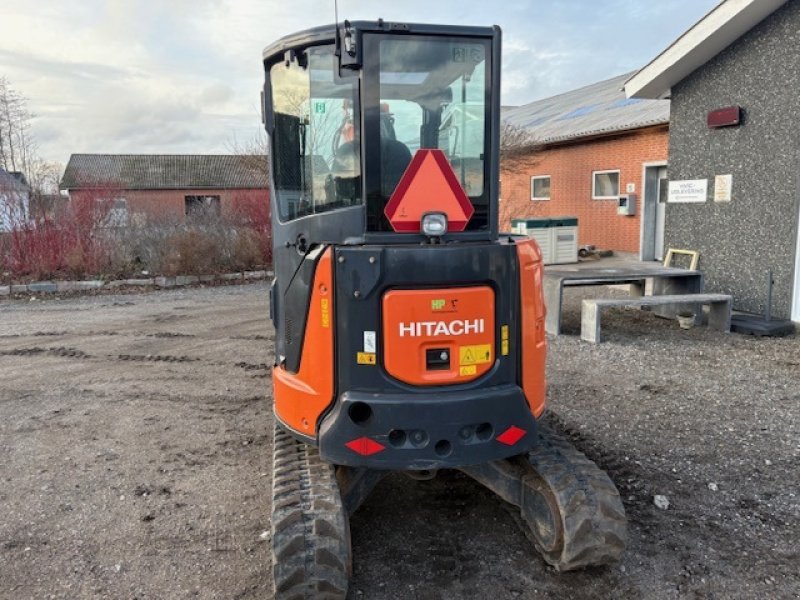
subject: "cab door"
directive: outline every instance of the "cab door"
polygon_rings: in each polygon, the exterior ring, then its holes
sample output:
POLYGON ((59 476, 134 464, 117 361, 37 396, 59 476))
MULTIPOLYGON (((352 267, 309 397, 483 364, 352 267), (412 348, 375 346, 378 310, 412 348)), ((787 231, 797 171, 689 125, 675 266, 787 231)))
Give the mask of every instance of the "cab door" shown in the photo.
POLYGON ((266 128, 270 136, 274 279, 271 291, 271 315, 276 331, 276 363, 283 363, 290 372, 298 370, 314 271, 321 250, 325 245, 355 242, 363 237, 365 217, 362 199, 359 121, 358 72, 339 72, 332 44, 311 47, 268 65, 265 90, 266 128))

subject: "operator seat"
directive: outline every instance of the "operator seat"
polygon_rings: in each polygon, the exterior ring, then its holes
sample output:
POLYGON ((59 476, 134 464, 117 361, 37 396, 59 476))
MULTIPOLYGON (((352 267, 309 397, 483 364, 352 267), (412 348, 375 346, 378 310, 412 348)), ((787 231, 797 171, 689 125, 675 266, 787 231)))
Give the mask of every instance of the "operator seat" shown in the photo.
MULTIPOLYGON (((401 142, 390 138, 381 138, 381 195, 387 199, 391 196, 411 161, 412 157, 411 153, 407 146, 401 142)), ((335 173, 345 169, 345 165, 353 160, 355 142, 350 141, 343 144, 337 148, 331 171, 335 173)))
POLYGON ((381 103, 380 111, 381 169, 381 192, 383 197, 390 198, 411 160, 411 153, 407 146, 397 139, 394 116, 390 111, 389 103, 381 103))
POLYGON ((355 141, 349 141, 342 144, 336 149, 333 159, 330 173, 326 182, 326 195, 328 203, 336 203, 340 206, 346 206, 358 203, 361 192, 360 166, 357 159, 358 155, 358 148, 355 141))
POLYGON ((407 146, 401 142, 390 138, 382 138, 381 143, 381 193, 386 199, 391 196, 411 161, 412 157, 411 153, 407 146))

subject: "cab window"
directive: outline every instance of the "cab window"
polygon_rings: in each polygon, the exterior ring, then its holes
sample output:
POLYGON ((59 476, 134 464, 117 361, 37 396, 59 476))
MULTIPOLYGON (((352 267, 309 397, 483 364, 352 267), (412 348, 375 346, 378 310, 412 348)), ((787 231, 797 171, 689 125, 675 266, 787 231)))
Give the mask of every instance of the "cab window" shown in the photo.
POLYGON ((287 65, 284 61, 274 64, 270 69, 271 100, 274 112, 274 132, 272 136, 272 161, 278 210, 281 221, 286 221, 361 203, 358 97, 357 78, 340 78, 337 73, 333 46, 310 47, 287 65))

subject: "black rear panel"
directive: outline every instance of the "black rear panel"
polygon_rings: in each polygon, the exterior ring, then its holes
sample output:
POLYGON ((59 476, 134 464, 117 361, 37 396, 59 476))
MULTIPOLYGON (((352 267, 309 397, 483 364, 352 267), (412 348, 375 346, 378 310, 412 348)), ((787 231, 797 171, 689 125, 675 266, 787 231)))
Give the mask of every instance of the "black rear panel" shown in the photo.
MULTIPOLYGON (((419 388, 399 382, 386 373, 381 366, 382 312, 382 296, 387 290, 453 287, 486 284, 495 290, 496 348, 500 347, 500 325, 514 323, 519 312, 518 266, 514 243, 495 243, 339 247, 335 249, 337 392, 404 393, 418 390, 420 401, 438 393, 509 384, 518 382, 518 365, 512 356, 497 360, 493 369, 483 377, 466 384, 419 388), (357 364, 358 353, 364 352, 364 331, 376 331, 377 349, 377 365, 357 364)), ((519 340, 511 340, 512 347, 518 347, 519 340)))

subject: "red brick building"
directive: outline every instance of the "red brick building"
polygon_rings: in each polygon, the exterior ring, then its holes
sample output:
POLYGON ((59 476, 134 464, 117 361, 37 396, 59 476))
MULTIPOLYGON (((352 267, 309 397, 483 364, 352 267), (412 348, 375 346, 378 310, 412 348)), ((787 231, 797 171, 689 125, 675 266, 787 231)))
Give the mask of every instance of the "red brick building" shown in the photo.
POLYGON ((622 88, 630 73, 551 98, 504 110, 503 121, 528 131, 539 147, 529 154, 501 164, 501 226, 510 229, 510 218, 572 216, 579 218, 579 245, 594 245, 599 248, 637 254, 644 260, 659 259, 663 250, 663 207, 659 201, 659 188, 665 184, 668 149, 669 100, 631 100, 626 98, 622 88), (633 215, 618 214, 619 196, 632 195, 633 215))
POLYGON ((73 154, 68 162, 60 187, 68 191, 71 202, 109 202, 111 206, 110 218, 118 225, 134 224, 147 221, 180 222, 199 214, 231 218, 254 211, 268 215, 269 192, 266 157, 255 156, 219 155, 135 155, 73 154))

